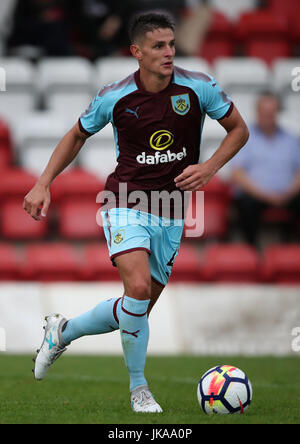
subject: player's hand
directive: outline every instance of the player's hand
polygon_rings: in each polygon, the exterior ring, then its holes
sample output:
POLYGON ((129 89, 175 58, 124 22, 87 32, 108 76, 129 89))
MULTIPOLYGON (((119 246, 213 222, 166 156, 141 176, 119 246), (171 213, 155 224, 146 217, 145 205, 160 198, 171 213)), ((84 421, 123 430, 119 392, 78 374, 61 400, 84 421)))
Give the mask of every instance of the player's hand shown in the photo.
POLYGON ((208 183, 215 173, 215 171, 212 171, 207 165, 206 163, 201 164, 191 165, 184 169, 182 173, 174 179, 177 188, 183 191, 198 191, 208 183))
POLYGON ((37 182, 35 186, 31 190, 24 198, 23 206, 24 210, 36 220, 38 221, 41 220, 41 216, 46 217, 51 200, 49 187, 48 187, 37 182))

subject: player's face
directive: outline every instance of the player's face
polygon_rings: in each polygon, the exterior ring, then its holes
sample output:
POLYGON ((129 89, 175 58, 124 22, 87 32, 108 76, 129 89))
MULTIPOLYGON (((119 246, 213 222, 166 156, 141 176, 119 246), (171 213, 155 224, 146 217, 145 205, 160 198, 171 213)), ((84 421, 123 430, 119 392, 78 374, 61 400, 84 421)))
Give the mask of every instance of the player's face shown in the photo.
POLYGON ((154 74, 164 77, 172 75, 173 71, 173 61, 175 54, 175 42, 173 30, 160 28, 150 32, 147 32, 139 47, 138 59, 141 67, 154 74))

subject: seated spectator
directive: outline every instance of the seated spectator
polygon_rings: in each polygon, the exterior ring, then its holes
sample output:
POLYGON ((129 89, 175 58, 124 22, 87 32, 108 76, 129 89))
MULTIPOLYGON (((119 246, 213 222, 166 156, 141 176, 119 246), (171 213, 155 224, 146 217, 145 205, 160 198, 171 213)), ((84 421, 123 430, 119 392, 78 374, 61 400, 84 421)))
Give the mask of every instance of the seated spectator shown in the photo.
POLYGON ((73 55, 73 51, 69 36, 69 30, 67 25, 68 9, 65 0, 18 0, 15 8, 11 33, 7 41, 8 51, 11 52, 17 48, 27 46, 34 47, 42 51, 42 55, 55 56, 64 56, 73 55))
MULTIPOLYGON (((132 0, 128 0, 121 2, 117 0, 82 0, 75 2, 71 0, 66 0, 70 2, 69 9, 69 17, 72 29, 73 42, 76 49, 76 54, 84 56, 90 59, 94 60, 100 57, 119 54, 121 48, 126 42, 124 42, 124 21, 131 8, 132 0)), ((125 34, 125 41, 127 37, 125 34)))
POLYGON ((238 154, 231 160, 232 174, 232 179, 236 192, 236 202, 240 218, 240 226, 247 241, 252 244, 256 244, 258 231, 260 227, 260 217, 263 210, 268 207, 274 207, 287 208, 291 212, 293 220, 300 215, 300 145, 297 139, 278 126, 277 119, 280 108, 280 100, 276 95, 268 92, 260 94, 257 104, 257 122, 250 130, 250 137, 248 142, 238 154))

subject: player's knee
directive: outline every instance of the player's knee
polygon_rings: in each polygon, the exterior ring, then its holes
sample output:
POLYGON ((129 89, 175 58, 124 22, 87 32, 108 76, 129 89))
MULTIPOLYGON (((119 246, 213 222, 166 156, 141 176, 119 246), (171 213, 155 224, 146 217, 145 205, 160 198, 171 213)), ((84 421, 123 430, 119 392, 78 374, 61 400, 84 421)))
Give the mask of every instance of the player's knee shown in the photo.
POLYGON ((127 296, 131 297, 135 299, 143 300, 150 299, 151 295, 151 284, 146 281, 142 280, 144 281, 136 281, 131 284, 127 290, 127 296))

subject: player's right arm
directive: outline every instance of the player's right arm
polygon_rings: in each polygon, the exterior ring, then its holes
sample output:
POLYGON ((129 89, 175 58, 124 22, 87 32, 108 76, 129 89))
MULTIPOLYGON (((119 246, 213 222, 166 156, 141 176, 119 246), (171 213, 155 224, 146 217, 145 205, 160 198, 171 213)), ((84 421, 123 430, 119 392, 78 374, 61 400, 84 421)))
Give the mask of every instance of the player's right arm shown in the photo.
POLYGON ((73 127, 61 140, 55 149, 45 169, 35 185, 24 198, 23 207, 35 220, 40 220, 40 216, 46 217, 51 200, 50 191, 50 186, 52 182, 75 158, 89 136, 81 131, 78 122, 73 127))

